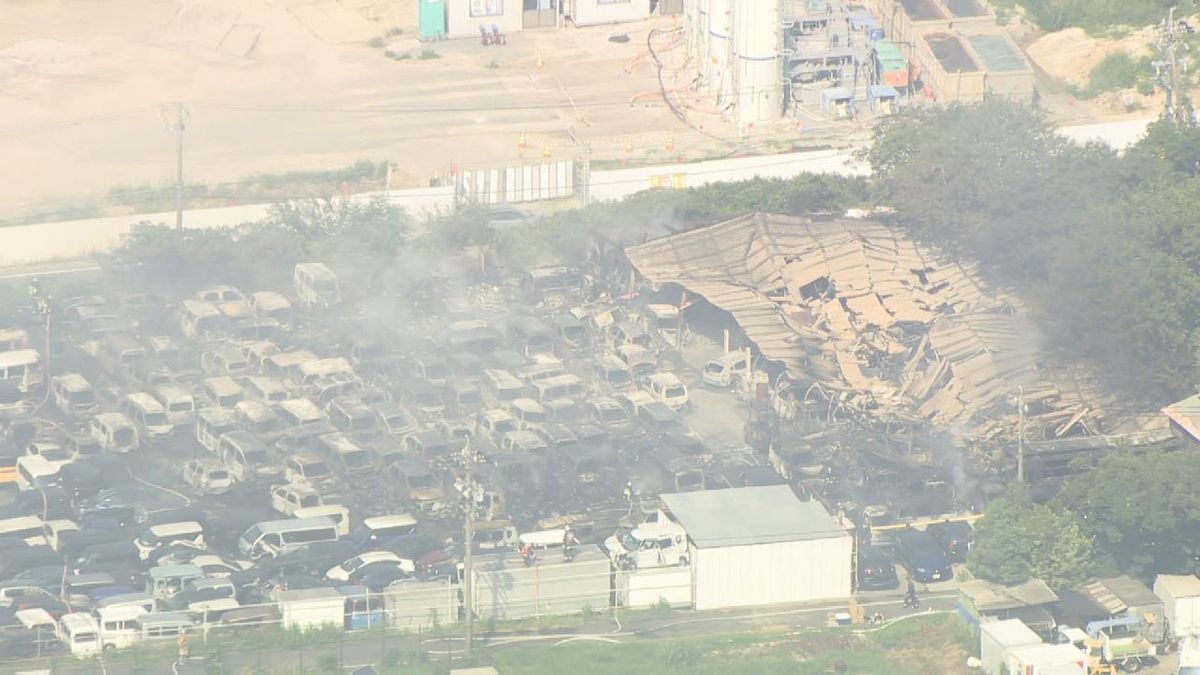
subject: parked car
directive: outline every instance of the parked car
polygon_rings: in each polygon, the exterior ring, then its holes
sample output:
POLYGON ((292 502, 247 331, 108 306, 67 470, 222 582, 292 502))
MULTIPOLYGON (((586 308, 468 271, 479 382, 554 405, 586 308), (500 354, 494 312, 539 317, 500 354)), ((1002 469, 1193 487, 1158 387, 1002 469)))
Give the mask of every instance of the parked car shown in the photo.
POLYGON ((226 466, 220 461, 215 458, 208 457, 187 462, 184 466, 183 473, 184 482, 198 495, 218 495, 226 492, 233 486, 233 480, 226 466))
POLYGON ((927 532, 908 529, 900 531, 896 539, 896 551, 899 559, 914 580, 925 583, 951 580, 953 577, 953 570, 949 559, 946 554, 944 544, 927 532))
POLYGON ((947 521, 931 524, 925 530, 943 544, 946 554, 951 562, 962 563, 966 561, 967 554, 970 548, 972 536, 972 528, 968 523, 960 521, 947 521))
POLYGON ((899 583, 894 560, 889 552, 880 547, 864 546, 859 549, 857 571, 857 585, 859 590, 889 590, 899 588, 899 583))

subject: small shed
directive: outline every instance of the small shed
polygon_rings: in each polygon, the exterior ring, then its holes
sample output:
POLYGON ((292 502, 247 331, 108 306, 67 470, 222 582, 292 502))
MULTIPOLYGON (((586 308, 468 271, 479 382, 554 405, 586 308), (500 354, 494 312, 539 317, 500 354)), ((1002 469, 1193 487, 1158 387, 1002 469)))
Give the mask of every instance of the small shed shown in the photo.
POLYGON ((1200 449, 1200 393, 1178 401, 1161 409, 1162 413, 1168 418, 1171 431, 1175 437, 1185 442, 1189 449, 1200 449))
POLYGON ((305 631, 330 627, 342 628, 344 624, 346 599, 344 595, 336 589, 325 587, 279 591, 275 595, 282 617, 282 627, 286 630, 305 631))
POLYGON ((835 521, 817 500, 801 502, 787 485, 700 491, 661 495, 661 515, 681 525, 687 533, 696 610, 756 606, 849 597, 851 593, 852 535, 835 521))
POLYGON ((1164 602, 1148 587, 1136 579, 1126 576, 1093 581, 1080 587, 1075 590, 1084 596, 1108 616, 1098 616, 1092 620, 1114 618, 1137 618, 1140 622, 1139 634, 1154 643, 1160 642, 1164 636, 1164 602))
POLYGON ((1013 619, 1019 619, 1030 629, 1049 634, 1055 625, 1053 607, 1060 597, 1043 581, 1034 579, 1018 585, 1006 586, 977 579, 963 582, 958 590, 957 612, 966 623, 978 632, 986 622, 1013 619))
POLYGON ((451 38, 470 37, 479 38, 481 25, 489 29, 494 25, 498 27, 502 33, 510 35, 523 29, 523 5, 521 0, 446 0, 446 35, 451 38))
POLYGON ((651 0, 624 0, 620 2, 614 2, 610 0, 563 0, 563 13, 577 26, 586 26, 646 20, 651 14, 651 0))
POLYGON ((850 89, 843 87, 830 87, 821 91, 821 110, 833 118, 849 118, 853 112, 853 93, 850 89))
POLYGON ((1044 641, 1031 629, 1018 619, 1003 620, 986 622, 980 625, 980 651, 981 671, 988 674, 999 673, 1006 661, 1009 651, 1021 647, 1040 644, 1044 641))
POLYGON ((888 85, 878 84, 868 86, 868 106, 870 110, 883 114, 889 114, 897 112, 899 108, 899 94, 895 88, 888 85))

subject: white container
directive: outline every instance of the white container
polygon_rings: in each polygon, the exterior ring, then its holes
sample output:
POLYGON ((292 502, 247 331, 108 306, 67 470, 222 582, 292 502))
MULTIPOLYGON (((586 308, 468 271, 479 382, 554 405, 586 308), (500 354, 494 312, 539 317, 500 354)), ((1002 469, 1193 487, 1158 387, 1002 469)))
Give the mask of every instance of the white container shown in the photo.
POLYGON ((995 675, 1000 673, 1009 651, 1013 649, 1042 643, 1042 639, 1031 629, 1017 618, 980 624, 980 648, 981 670, 985 675, 995 675))
POLYGON ((1179 637, 1200 633, 1200 580, 1194 575, 1158 575, 1155 580, 1153 590, 1156 596, 1164 601, 1164 612, 1171 635, 1179 637))
POLYGON ((1081 650, 1072 645, 1061 644, 1057 645, 1041 644, 1011 649, 1008 654, 1008 672, 1012 675, 1087 675, 1087 657, 1081 650))

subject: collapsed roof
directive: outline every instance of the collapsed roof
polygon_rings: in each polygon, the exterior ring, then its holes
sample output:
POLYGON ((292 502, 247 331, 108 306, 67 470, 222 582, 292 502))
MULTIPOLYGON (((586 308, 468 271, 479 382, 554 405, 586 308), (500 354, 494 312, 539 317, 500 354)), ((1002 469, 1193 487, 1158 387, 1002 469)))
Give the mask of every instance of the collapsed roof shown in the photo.
POLYGON ((731 314, 765 358, 783 365, 793 382, 819 381, 824 388, 845 392, 844 403, 882 417, 955 428, 974 436, 989 437, 1011 430, 1016 414, 1015 397, 1020 386, 1029 410, 1030 437, 1059 437, 1097 427, 1112 401, 1068 378, 1059 378, 1060 386, 1040 366, 1036 332, 1017 299, 986 288, 971 267, 950 261, 877 222, 845 219, 808 219, 755 213, 626 248, 626 255, 637 271, 653 284, 678 284, 731 314))

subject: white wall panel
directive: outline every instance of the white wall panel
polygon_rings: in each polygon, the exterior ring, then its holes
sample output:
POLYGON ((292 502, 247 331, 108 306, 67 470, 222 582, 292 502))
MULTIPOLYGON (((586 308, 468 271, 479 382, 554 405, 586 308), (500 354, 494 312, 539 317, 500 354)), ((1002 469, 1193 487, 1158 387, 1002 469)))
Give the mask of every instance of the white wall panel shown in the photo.
POLYGON ((850 597, 851 593, 851 567, 852 541, 849 535, 837 538, 755 545, 700 549, 695 552, 693 562, 695 577, 695 607, 701 609, 805 602, 818 599, 850 597))

